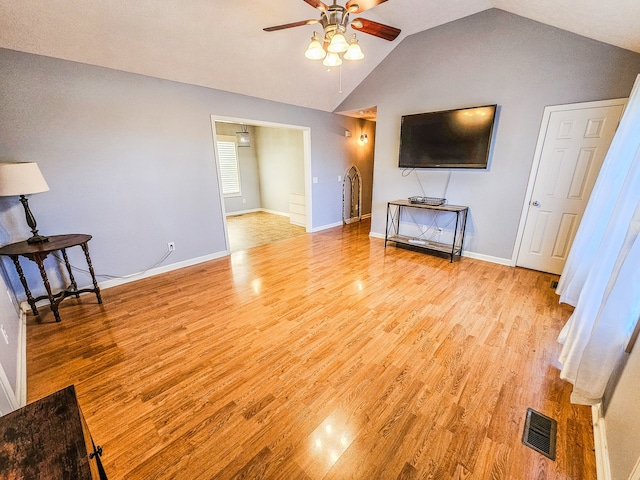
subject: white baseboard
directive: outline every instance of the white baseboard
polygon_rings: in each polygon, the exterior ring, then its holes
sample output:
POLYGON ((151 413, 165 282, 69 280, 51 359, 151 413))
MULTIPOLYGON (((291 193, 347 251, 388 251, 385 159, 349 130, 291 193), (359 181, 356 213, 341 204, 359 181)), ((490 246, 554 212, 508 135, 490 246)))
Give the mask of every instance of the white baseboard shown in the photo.
POLYGON ((18 340, 18 354, 16 371, 16 388, 15 395, 19 407, 24 407, 27 403, 27 368, 26 353, 27 343, 26 326, 26 309, 23 307, 29 308, 28 303, 22 302, 26 305, 20 305, 18 323, 19 321, 18 340))
POLYGON ((481 260, 492 263, 508 266, 513 266, 510 259, 509 259, 481 254, 475 252, 463 251, 461 256, 465 257, 481 260))
POLYGON ((602 404, 600 403, 592 406, 592 417, 594 436, 594 442, 596 461, 597 480, 612 480, 610 468, 608 449, 606 433, 605 420, 602 414, 602 404))
MULTIPOLYGON (((461 256, 476 259, 492 263, 508 266, 513 266, 510 259, 508 259, 497 257, 481 254, 475 252, 463 251, 461 256)), ((384 240, 386 235, 375 232, 370 232, 369 235, 370 237, 384 240)))
POLYGON ((261 208, 260 211, 267 213, 278 215, 286 217, 290 217, 290 215, 289 213, 281 212, 273 210, 265 209, 261 208))
POLYGON ((335 223, 317 227, 312 228, 310 232, 311 233, 313 233, 335 227, 340 226, 343 224, 341 220, 340 222, 335 222, 335 223))
POLYGON ((139 280, 182 268, 224 257, 229 255, 230 251, 224 251, 198 257, 156 268, 149 270, 139 275, 126 278, 120 278, 99 282, 99 286, 101 289, 105 289, 139 280))
POLYGON ((365 214, 361 215, 361 219, 366 219, 371 218, 371 213, 367 213, 369 214, 365 214))
MULTIPOLYGON (((164 273, 186 267, 227 256, 230 254, 229 250, 215 253, 182 261, 152 269, 138 275, 134 275, 124 278, 117 278, 104 281, 98 283, 101 290, 125 284, 164 273)), ((20 306, 25 312, 30 309, 29 303, 25 300, 21 302, 20 306)), ((36 303, 37 306, 45 306, 49 304, 46 298, 36 303)), ((79 286, 79 289, 89 288, 93 288, 93 285, 79 286)))
POLYGON ((290 216, 289 213, 286 213, 268 209, 260 208, 252 209, 238 211, 228 212, 224 215, 228 217, 242 215, 251 213, 262 212, 283 216, 288 217, 290 216))
POLYGON ((226 217, 243 215, 245 214, 254 213, 262 211, 262 209, 260 208, 255 208, 257 209, 252 209, 237 211, 230 212, 226 212, 225 215, 226 217))

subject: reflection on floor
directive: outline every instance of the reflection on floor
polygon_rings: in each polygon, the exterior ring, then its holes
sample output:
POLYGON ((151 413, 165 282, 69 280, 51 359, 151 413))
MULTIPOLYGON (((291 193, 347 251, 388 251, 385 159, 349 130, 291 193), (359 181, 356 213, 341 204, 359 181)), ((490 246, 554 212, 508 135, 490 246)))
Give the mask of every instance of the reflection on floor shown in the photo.
POLYGON ((291 224, 288 217, 264 212, 247 213, 247 214, 228 216, 227 222, 231 253, 284 239, 294 237, 305 233, 305 228, 291 224))

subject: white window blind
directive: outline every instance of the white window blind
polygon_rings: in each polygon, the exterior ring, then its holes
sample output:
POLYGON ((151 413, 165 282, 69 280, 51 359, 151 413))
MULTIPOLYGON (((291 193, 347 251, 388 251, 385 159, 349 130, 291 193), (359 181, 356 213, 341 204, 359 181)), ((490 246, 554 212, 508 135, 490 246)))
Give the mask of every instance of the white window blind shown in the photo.
POLYGON ((230 136, 218 136, 217 144, 219 157, 219 162, 223 194, 225 196, 237 196, 241 195, 240 182, 239 164, 238 161, 236 139, 230 136))

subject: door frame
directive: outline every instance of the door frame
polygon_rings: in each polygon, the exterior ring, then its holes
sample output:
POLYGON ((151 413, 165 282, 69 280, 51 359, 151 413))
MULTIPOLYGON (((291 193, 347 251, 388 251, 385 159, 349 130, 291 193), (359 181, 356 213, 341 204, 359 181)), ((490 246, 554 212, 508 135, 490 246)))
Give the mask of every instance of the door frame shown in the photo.
POLYGON ((303 150, 305 197, 305 228, 307 233, 311 231, 312 227, 312 188, 311 165, 311 147, 310 138, 311 128, 305 126, 277 123, 247 118, 223 116, 211 114, 211 124, 213 139, 213 144, 214 160, 219 188, 220 199, 227 255, 230 254, 230 244, 229 240, 224 197, 221 186, 222 184, 221 179, 220 168, 218 159, 217 144, 216 122, 228 123, 245 124, 250 126, 280 128, 290 129, 302 131, 303 137, 303 150))
POLYGON ((517 261, 522 245, 521 245, 528 213, 540 163, 544 142, 546 138, 551 114, 554 112, 606 107, 621 105, 623 106, 623 115, 627 104, 628 98, 619 98, 615 99, 548 106, 545 107, 536 145, 532 164, 525 194, 515 242, 510 265, 514 267, 517 266, 517 261))

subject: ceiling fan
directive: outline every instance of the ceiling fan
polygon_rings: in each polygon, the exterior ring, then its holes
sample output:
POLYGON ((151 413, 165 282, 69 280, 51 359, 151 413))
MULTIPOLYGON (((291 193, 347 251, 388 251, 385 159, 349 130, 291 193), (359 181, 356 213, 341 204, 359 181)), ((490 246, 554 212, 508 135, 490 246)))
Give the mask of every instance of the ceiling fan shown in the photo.
POLYGON ((266 28, 262 29, 267 32, 271 32, 300 26, 320 24, 325 34, 321 36, 315 31, 311 42, 305 54, 306 58, 317 59, 324 59, 323 64, 327 66, 338 66, 343 62, 338 54, 343 53, 343 58, 350 60, 358 60, 364 57, 353 33, 349 43, 344 36, 349 25, 354 29, 392 42, 401 33, 400 29, 362 18, 356 18, 349 22, 349 15, 353 13, 360 13, 387 1, 388 0, 348 0, 345 6, 338 5, 336 0, 329 6, 319 0, 303 0, 308 4, 320 11, 320 19, 310 19, 266 28))

